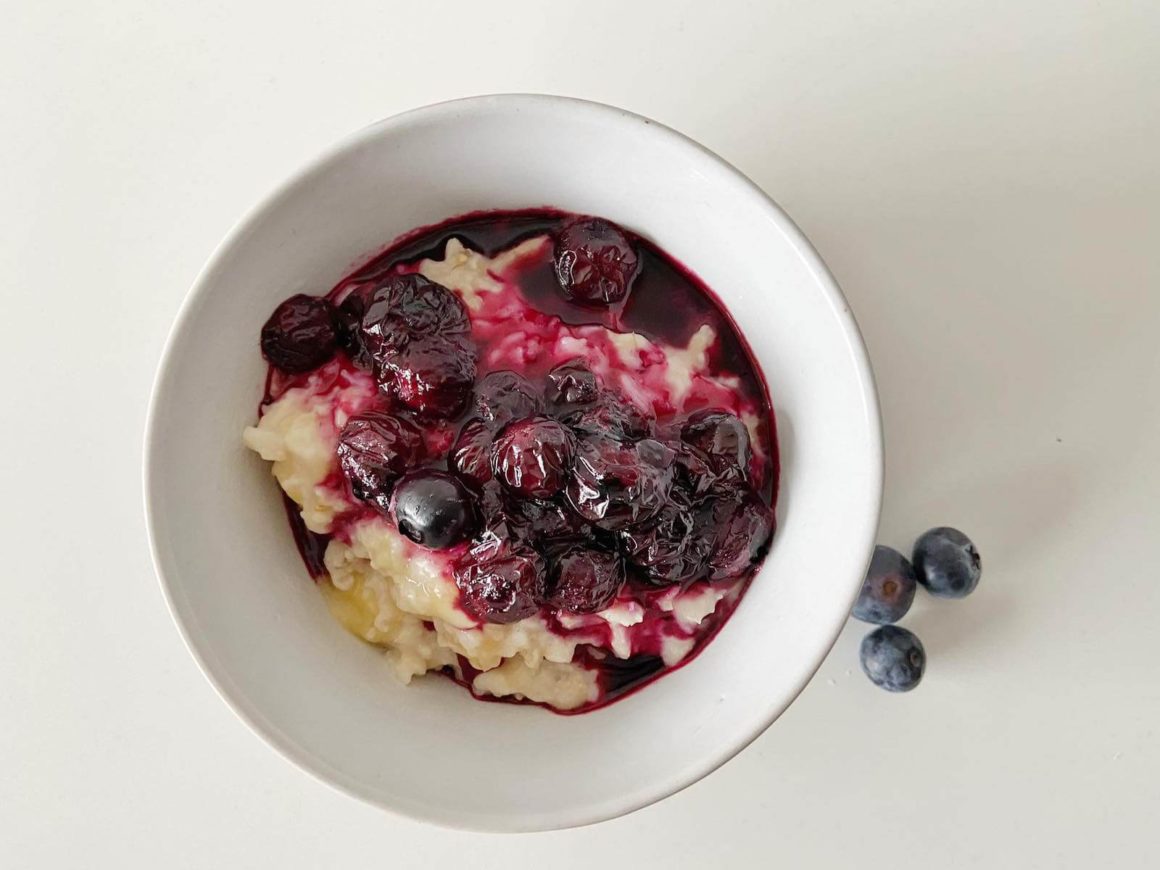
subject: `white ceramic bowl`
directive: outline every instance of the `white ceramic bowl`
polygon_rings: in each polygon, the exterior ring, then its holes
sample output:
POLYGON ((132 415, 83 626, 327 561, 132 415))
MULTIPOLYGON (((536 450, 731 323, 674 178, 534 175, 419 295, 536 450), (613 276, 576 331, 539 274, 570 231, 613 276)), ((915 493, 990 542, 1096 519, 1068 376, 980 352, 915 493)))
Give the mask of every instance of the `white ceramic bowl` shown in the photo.
POLYGON ((761 190, 719 158, 671 129, 618 109, 554 96, 491 96, 430 106, 383 121, 344 140, 290 180, 243 220, 215 252, 184 303, 162 358, 147 426, 145 495, 154 562, 176 621, 192 653, 222 696, 255 731, 291 760, 329 784, 385 808, 444 825, 483 830, 537 830, 582 825, 625 813, 665 797, 712 771, 758 736, 799 693, 824 658, 846 618, 872 547, 879 513, 882 467, 880 427, 872 375, 856 324, 833 278, 793 223, 761 190), (768 379, 777 417, 783 464, 777 536, 764 566, 729 623, 696 660, 625 700, 589 714, 564 718, 533 707, 480 703, 445 679, 419 679, 408 688, 393 682, 376 651, 350 636, 332 619, 299 560, 268 465, 241 447, 241 429, 254 420, 264 378, 257 331, 277 302, 296 292, 323 292, 357 263, 404 231, 473 210, 541 206, 602 215, 647 236, 696 272, 718 293, 741 326, 768 379))

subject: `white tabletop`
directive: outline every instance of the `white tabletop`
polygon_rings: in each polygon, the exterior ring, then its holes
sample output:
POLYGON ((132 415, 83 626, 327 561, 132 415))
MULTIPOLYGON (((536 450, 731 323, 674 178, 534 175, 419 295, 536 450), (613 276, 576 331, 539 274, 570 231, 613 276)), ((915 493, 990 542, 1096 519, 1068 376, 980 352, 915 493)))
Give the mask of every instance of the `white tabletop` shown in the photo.
POLYGON ((0 438, 0 506, 7 615, 0 638, 0 867, 743 867, 1144 867, 1160 860, 1160 561, 1157 557, 1160 469, 1160 5, 1147 2, 772 2, 397 3, 170 3, 125 0, 69 5, 8 0, 0 14, 0 259, 5 397, 0 438), (905 548, 927 526, 954 523, 975 536, 986 566, 979 591, 962 603, 920 599, 905 623, 923 637, 930 659, 924 684, 906 697, 875 690, 857 668, 862 625, 851 623, 807 691, 756 744, 706 780, 650 809, 588 829, 515 838, 446 832, 387 815, 322 786, 268 749, 218 699, 184 648, 165 608, 148 558, 139 489, 145 403, 162 343, 184 293, 215 244, 248 206, 333 139, 392 112, 461 95, 513 91, 557 92, 619 104, 673 125, 718 151, 772 193, 814 241, 847 293, 871 347, 886 423, 887 479, 881 541, 905 548))

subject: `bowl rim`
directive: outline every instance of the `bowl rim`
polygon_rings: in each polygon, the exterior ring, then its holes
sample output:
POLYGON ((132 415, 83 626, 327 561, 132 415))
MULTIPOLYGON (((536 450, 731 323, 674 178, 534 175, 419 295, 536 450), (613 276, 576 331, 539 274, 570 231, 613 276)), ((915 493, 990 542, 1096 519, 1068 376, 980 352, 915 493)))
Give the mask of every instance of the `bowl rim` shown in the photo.
POLYGON ((151 559, 168 610, 189 653, 220 698, 258 737, 295 766, 331 788, 398 816, 453 829, 487 832, 531 832, 580 827, 622 816, 671 796, 707 776, 749 746, 794 702, 815 674, 838 639, 860 586, 852 577, 848 599, 830 613, 825 632, 819 632, 811 661, 803 663, 800 680, 772 701, 750 732, 649 788, 619 795, 615 800, 576 806, 527 820, 466 817, 453 811, 438 815, 387 803, 352 779, 296 745, 254 709, 193 637, 164 567, 165 559, 158 542, 158 509, 153 490, 158 448, 157 413, 172 373, 175 343, 224 255, 246 234, 249 225, 274 208, 305 178, 353 148, 412 123, 451 116, 466 109, 478 110, 546 107, 603 116, 626 124, 647 126, 652 133, 700 154, 723 170, 736 195, 749 199, 766 210, 826 295, 855 363, 868 433, 866 451, 870 466, 860 527, 848 530, 849 539, 860 547, 867 565, 875 543, 882 502, 884 467, 882 424, 876 384, 866 345, 848 303, 837 282, 809 240, 776 201, 740 170, 704 145, 658 121, 612 105, 572 97, 530 93, 501 93, 458 98, 418 107, 381 119, 342 137, 286 177, 241 216, 213 250, 182 300, 160 355, 146 412, 142 478, 146 527, 151 559))

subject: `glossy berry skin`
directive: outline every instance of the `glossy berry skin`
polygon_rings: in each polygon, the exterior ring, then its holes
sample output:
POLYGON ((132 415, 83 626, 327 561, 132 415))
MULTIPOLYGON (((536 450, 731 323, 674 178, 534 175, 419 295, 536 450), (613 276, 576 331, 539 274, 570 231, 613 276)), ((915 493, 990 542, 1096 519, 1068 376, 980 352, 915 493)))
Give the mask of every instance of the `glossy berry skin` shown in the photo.
POLYGON ((476 514, 470 493, 457 478, 444 472, 425 469, 407 473, 396 483, 391 503, 391 514, 401 534, 413 541, 431 549, 444 549, 465 540, 472 534, 477 524, 476 514))
POLYGON ((404 348, 377 359, 379 387, 397 398, 400 403, 419 414, 447 418, 454 417, 466 406, 471 396, 476 374, 475 349, 471 342, 460 337, 433 336, 409 340, 404 348))
POLYGON ((543 417, 533 417, 513 422, 502 429, 496 437, 491 454, 491 467, 494 477, 512 493, 527 498, 547 499, 560 492, 565 485, 576 447, 576 438, 569 429, 554 419, 543 417))
POLYGON ((480 418, 498 428, 513 420, 534 416, 543 410, 543 402, 538 389, 522 376, 514 372, 503 370, 489 373, 481 379, 476 387, 476 407, 480 418))
POLYGON ((618 539, 627 560, 638 568, 650 584, 658 586, 685 585, 703 575, 709 553, 711 540, 698 533, 695 512, 686 500, 679 498, 669 498, 650 522, 630 526, 619 532, 618 539))
POLYGON ((875 629, 863 639, 860 648, 861 668, 875 685, 892 692, 906 692, 916 687, 922 679, 926 663, 925 650, 917 637, 906 629, 891 624, 875 629))
POLYGON ((466 482, 478 488, 493 479, 491 468, 491 452, 494 436, 491 427, 482 420, 475 418, 464 424, 452 448, 448 459, 451 470, 466 482))
POLYGON ((601 390, 593 401, 564 413, 561 420, 579 433, 600 436, 606 436, 622 440, 632 440, 648 437, 652 431, 652 420, 634 404, 614 391, 601 390))
POLYGON ((338 340, 337 324, 333 307, 325 298, 298 294, 287 299, 278 305, 261 330, 260 343, 262 354, 269 363, 286 373, 303 373, 316 368, 331 359, 336 351, 338 340))
POLYGON ((424 458, 425 451, 423 433, 415 424, 405 418, 380 412, 369 412, 350 417, 340 433, 336 451, 340 468, 349 482, 352 493, 357 499, 368 502, 384 514, 388 511, 390 495, 395 481, 424 458))
POLYGON ((882 625, 894 623, 901 619, 909 610, 913 601, 917 584, 914 570, 910 562, 899 552, 889 547, 876 546, 860 594, 851 612, 855 618, 865 622, 882 625))
POLYGON ((387 354, 401 351, 413 339, 436 336, 445 337, 469 335, 471 326, 468 313, 462 302, 452 291, 417 274, 385 276, 365 289, 357 290, 363 312, 360 326, 362 341, 371 356, 381 363, 387 354))
POLYGON ((545 597, 547 572, 544 558, 530 547, 517 546, 503 546, 496 557, 485 561, 478 561, 468 558, 454 569, 455 581, 460 593, 460 605, 470 615, 484 622, 507 624, 532 616, 538 611, 545 597))
POLYGON ((600 392, 600 384, 595 375, 582 360, 576 359, 561 364, 549 371, 547 376, 546 397, 548 402, 556 406, 574 406, 590 404, 596 400, 600 392))
POLYGON ((586 520, 605 530, 616 531, 649 520, 658 513, 667 501, 673 479, 672 454, 659 443, 651 440, 627 444, 612 438, 591 435, 578 440, 571 476, 565 491, 570 506, 586 520))
POLYGON ((336 317, 338 344, 359 368, 370 370, 373 364, 372 358, 363 341, 362 322, 367 302, 374 288, 372 284, 361 284, 349 291, 336 309, 336 317))
POLYGON ((747 486, 724 494, 711 501, 712 534, 708 564, 710 581, 730 581, 740 578, 763 557, 769 546, 775 524, 772 510, 761 497, 747 486))
POLYGON ((981 575, 981 560, 977 549, 971 540, 960 531, 947 527, 939 527, 927 531, 916 542, 913 555, 914 566, 918 581, 933 595, 946 598, 963 598, 975 590, 981 575))
POLYGON ((555 241, 554 263, 557 279, 566 297, 579 304, 597 307, 622 303, 627 297, 639 269, 639 257, 623 232, 613 224, 596 218, 579 218, 564 226, 555 241))
POLYGON ((549 583, 550 592, 547 603, 555 609, 579 614, 596 613, 608 607, 616 597, 624 582, 624 568, 621 558, 615 553, 593 549, 582 544, 564 549, 552 559, 549 583))
POLYGON ((714 469, 720 472, 730 468, 738 469, 744 474, 748 474, 751 452, 748 429, 738 417, 726 411, 714 409, 707 409, 691 414, 681 427, 681 440, 695 448, 708 458, 714 469))
POLYGON ((515 496, 506 491, 503 499, 505 516, 520 535, 533 542, 544 543, 562 539, 574 540, 591 536, 591 530, 580 516, 567 505, 564 499, 545 500, 515 496))

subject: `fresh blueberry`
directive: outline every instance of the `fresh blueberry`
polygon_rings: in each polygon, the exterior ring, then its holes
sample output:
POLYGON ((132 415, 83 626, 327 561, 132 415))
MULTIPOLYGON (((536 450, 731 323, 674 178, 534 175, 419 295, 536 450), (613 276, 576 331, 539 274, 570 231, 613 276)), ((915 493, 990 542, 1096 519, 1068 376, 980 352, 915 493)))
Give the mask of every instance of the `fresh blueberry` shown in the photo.
POLYGON ((441 549, 452 546, 470 536, 476 526, 476 514, 469 492, 457 478, 447 473, 430 470, 422 470, 407 473, 396 483, 391 504, 391 513, 401 533, 408 538, 430 549, 441 549))
POLYGON ((981 561, 977 548, 967 536, 954 528, 940 527, 927 531, 916 542, 913 559, 918 581, 934 596, 949 598, 961 598, 970 594, 977 586, 981 573, 981 561))
POLYGON ((915 571, 910 563, 899 551, 883 546, 877 546, 875 550, 860 593, 852 611, 853 616, 862 621, 882 625, 898 622, 907 612, 913 603, 916 587, 915 571))
POLYGON ((912 632, 897 626, 887 625, 875 629, 863 639, 860 649, 861 666, 866 674, 874 684, 891 692, 904 692, 913 689, 921 680, 925 669, 926 659, 924 648, 918 638, 912 632))

